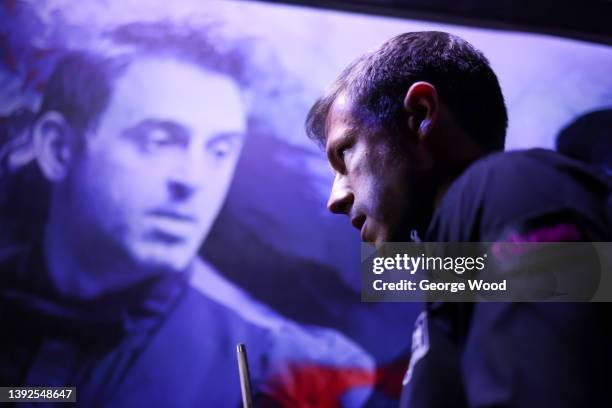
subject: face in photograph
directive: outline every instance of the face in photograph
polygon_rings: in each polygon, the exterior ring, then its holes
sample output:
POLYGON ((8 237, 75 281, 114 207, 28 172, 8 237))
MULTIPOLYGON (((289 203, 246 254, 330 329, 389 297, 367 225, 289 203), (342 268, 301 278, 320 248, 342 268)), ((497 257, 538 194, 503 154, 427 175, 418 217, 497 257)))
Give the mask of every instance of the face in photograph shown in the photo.
POLYGON ((193 64, 172 59, 148 58, 134 61, 114 83, 112 96, 94 131, 87 135, 82 151, 76 156, 67 180, 67 207, 75 223, 72 230, 87 243, 126 257, 136 265, 156 269, 183 270, 192 260, 218 214, 230 184, 246 131, 246 115, 238 86, 230 77, 203 69, 193 64))

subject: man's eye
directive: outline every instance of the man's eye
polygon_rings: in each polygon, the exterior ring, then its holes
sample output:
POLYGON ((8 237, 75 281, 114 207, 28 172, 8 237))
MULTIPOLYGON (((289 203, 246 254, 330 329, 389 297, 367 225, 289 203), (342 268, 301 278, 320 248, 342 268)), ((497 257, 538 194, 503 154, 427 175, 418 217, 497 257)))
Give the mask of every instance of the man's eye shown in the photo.
POLYGON ((223 139, 216 140, 209 144, 207 150, 216 158, 223 158, 230 154, 233 149, 233 145, 232 141, 226 138, 221 138, 223 139))
POLYGON ((142 147, 149 152, 164 151, 170 149, 183 149, 187 147, 189 142, 188 138, 184 137, 183 135, 174 133, 164 129, 151 129, 146 132, 145 136, 142 140, 142 147))
POLYGON ((349 153, 350 147, 349 145, 345 145, 341 147, 338 150, 337 154, 340 159, 343 163, 344 162, 347 155, 349 153))
POLYGON ((145 120, 127 129, 123 132, 123 136, 130 141, 139 149, 144 152, 151 153, 155 153, 158 151, 164 151, 169 148, 185 148, 189 145, 190 137, 187 131, 179 125, 162 121, 150 120, 145 120))
POLYGON ((172 139, 171 135, 167 132, 163 130, 159 129, 152 129, 147 134, 146 141, 147 147, 155 148, 156 147, 161 147, 172 143, 172 139))

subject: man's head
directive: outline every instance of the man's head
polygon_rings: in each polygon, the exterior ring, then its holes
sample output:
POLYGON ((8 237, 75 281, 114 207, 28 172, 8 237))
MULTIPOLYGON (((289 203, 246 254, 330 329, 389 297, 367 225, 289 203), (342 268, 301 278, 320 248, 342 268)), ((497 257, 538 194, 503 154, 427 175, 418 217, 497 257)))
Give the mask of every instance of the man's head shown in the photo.
POLYGON ((426 226, 436 199, 445 185, 468 165, 482 155, 492 151, 503 150, 507 123, 507 113, 498 81, 484 55, 465 41, 450 34, 438 32, 417 32, 403 34, 388 41, 378 49, 359 58, 343 71, 326 95, 313 104, 306 121, 308 136, 324 147, 335 174, 335 178, 328 206, 332 212, 348 214, 364 241, 377 242, 407 240, 411 229, 426 226))
MULTIPOLYGON (((44 176, 52 184, 48 223, 60 223, 77 256, 85 262, 103 262, 110 257, 130 263, 136 268, 151 270, 183 270, 192 260, 218 213, 226 195, 246 131, 246 113, 240 89, 243 77, 234 57, 228 65, 229 55, 214 54, 201 45, 191 43, 190 46, 209 55, 195 57, 171 42, 167 48, 140 47, 138 51, 112 59, 85 53, 67 55, 58 65, 49 82, 33 134, 37 161, 44 176), (225 64, 218 62, 225 57, 225 64)), ((152 47, 159 47, 159 42, 152 42, 152 47)))

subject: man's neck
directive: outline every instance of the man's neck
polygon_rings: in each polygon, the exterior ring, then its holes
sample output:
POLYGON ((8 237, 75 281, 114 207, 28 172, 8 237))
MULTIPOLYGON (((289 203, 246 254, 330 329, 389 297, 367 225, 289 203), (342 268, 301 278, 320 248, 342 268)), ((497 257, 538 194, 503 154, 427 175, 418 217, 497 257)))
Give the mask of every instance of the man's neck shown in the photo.
POLYGON ((439 208, 447 192, 455 181, 462 175, 465 170, 481 158, 485 156, 485 154, 479 154, 469 161, 449 167, 443 169, 440 174, 440 181, 436 190, 434 200, 434 211, 439 208))
POLYGON ((57 294, 64 298, 83 300, 91 300, 128 286, 130 282, 124 282, 127 278, 137 276, 137 271, 119 256, 100 256, 103 251, 100 245, 90 245, 86 242, 73 238, 77 235, 70 232, 69 223, 63 222, 57 217, 50 217, 44 231, 43 250, 48 276, 57 294))

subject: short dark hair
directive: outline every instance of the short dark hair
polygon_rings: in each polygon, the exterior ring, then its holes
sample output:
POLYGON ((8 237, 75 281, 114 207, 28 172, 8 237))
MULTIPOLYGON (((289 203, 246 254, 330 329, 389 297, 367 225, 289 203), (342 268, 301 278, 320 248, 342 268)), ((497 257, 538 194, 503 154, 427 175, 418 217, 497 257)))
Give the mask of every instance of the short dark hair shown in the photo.
POLYGON ((486 151, 503 150, 507 125, 507 113, 502 93, 496 76, 484 55, 465 40, 444 32, 427 31, 406 33, 392 38, 375 51, 363 55, 348 66, 335 81, 329 91, 313 105, 308 114, 305 124, 307 135, 322 146, 326 143, 326 119, 335 99, 345 91, 350 100, 367 114, 375 124, 393 131, 397 130, 402 111, 404 96, 410 86, 419 81, 425 81, 432 84, 464 130, 486 151))
POLYGON ((187 25, 178 25, 165 21, 159 22, 142 22, 126 24, 106 33, 115 45, 128 46, 128 51, 121 55, 113 56, 87 51, 71 51, 60 59, 46 84, 41 105, 38 113, 39 117, 49 111, 57 111, 63 114, 74 129, 80 133, 94 127, 110 101, 114 83, 127 69, 131 63, 140 57, 153 56, 169 57, 192 63, 197 66, 228 76, 233 79, 242 87, 247 87, 253 79, 247 69, 249 65, 247 61, 248 39, 237 40, 230 42, 216 34, 214 27, 191 27, 187 25))
POLYGON ((612 108, 608 108, 589 112, 577 118, 561 130, 556 139, 556 148, 560 153, 581 161, 603 168, 608 171, 612 171, 612 139, 610 136, 610 130, 612 127, 612 108))
POLYGON ((120 67, 111 60, 95 54, 83 51, 74 51, 65 55, 59 60, 46 84, 40 108, 37 114, 37 119, 49 111, 60 112, 77 133, 81 134, 88 129, 93 127, 108 104, 111 96, 113 80, 119 75, 120 67))

